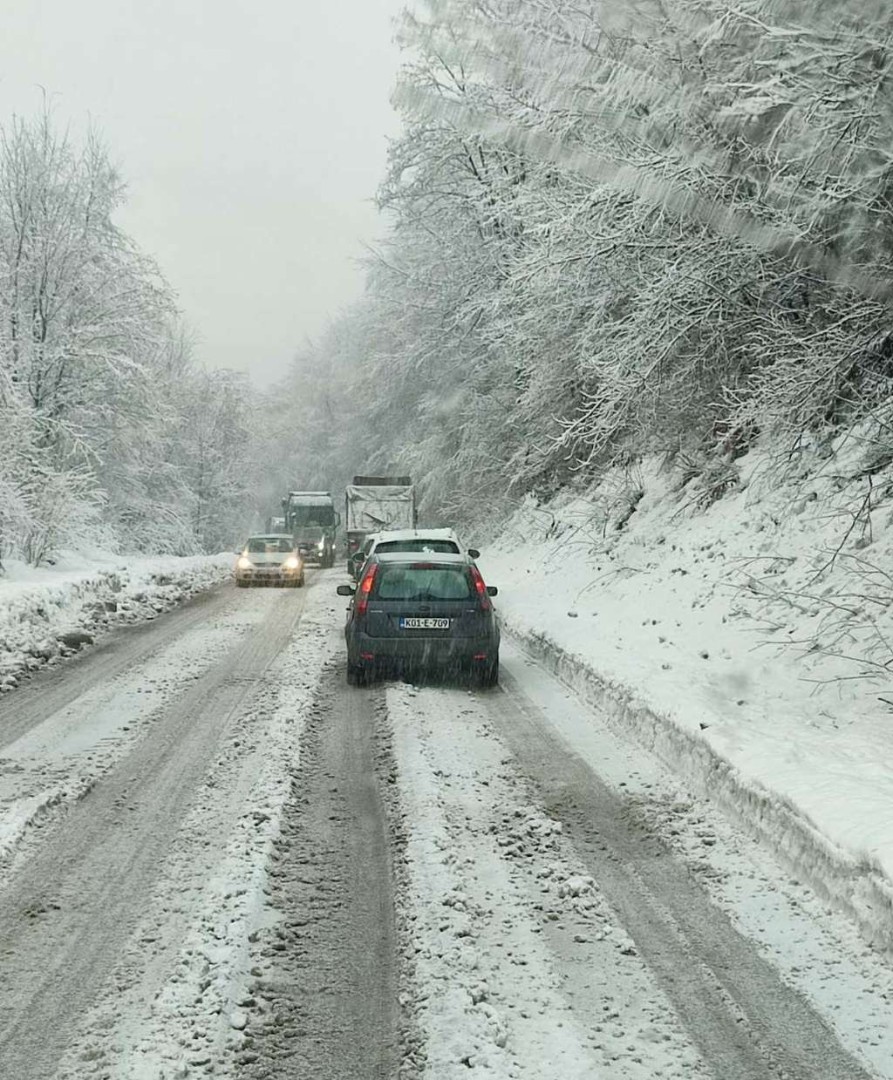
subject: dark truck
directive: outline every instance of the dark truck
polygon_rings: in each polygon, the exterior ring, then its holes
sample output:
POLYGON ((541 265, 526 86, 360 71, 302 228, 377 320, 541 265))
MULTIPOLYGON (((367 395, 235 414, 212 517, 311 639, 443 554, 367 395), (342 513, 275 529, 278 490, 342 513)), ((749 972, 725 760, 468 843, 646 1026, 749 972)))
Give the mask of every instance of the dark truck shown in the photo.
POLYGON ((331 493, 323 491, 291 491, 282 502, 286 531, 292 534, 306 561, 318 562, 321 567, 328 568, 334 564, 335 541, 336 531, 340 523, 340 516, 335 509, 331 493))
POLYGON ((414 490, 410 476, 378 476, 358 475, 353 477, 353 483, 345 488, 345 524, 347 535, 348 570, 353 571, 352 556, 363 546, 367 535, 385 530, 415 528, 417 521, 414 490))

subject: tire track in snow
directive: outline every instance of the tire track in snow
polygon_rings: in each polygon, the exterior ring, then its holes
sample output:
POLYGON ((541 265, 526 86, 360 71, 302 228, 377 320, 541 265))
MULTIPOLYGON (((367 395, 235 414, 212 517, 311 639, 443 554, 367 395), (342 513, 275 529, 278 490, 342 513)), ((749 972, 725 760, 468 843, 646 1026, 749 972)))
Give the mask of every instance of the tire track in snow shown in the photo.
POLYGON ((269 618, 174 703, 141 742, 74 809, 0 897, 0 1076, 26 1080, 40 1080, 51 1075, 69 1038, 115 964, 120 951, 141 912, 156 871, 234 717, 244 708, 270 664, 287 642, 303 607, 297 596, 290 592, 276 595, 269 618))
POLYGON ((388 721, 392 728, 399 802, 406 839, 406 878, 398 903, 404 961, 411 975, 402 988, 409 1014, 422 1042, 405 1048, 401 1077, 457 1080, 478 1069, 497 1080, 586 1080, 604 1073, 632 1080, 652 1080, 657 1076, 707 1080, 698 1056, 647 969, 558 824, 536 805, 536 793, 517 771, 489 722, 492 694, 472 694, 460 689, 393 686, 387 689, 388 721))
POLYGON ((166 647, 189 630, 221 613, 232 601, 234 589, 229 583, 202 592, 179 607, 153 620, 134 625, 118 627, 100 642, 54 667, 40 672, 13 693, 0 698, 0 752, 32 728, 73 703, 83 694, 99 684, 108 682, 160 648, 166 647))
POLYGON ((381 792, 381 772, 388 766, 376 741, 376 710, 381 693, 346 687, 341 665, 333 669, 307 722, 292 793, 271 868, 271 904, 278 917, 275 925, 260 932, 253 954, 255 981, 250 990, 258 1005, 250 1030, 252 1042, 235 1058, 240 1078, 263 1080, 389 1080, 395 1073, 398 1029, 393 895, 388 818, 381 792))
POLYGON ((156 645, 151 656, 140 656, 132 666, 83 690, 59 711, 50 711, 58 701, 54 686, 39 711, 47 714, 0 752, 0 885, 46 838, 49 832, 116 762, 130 752, 185 689, 222 660, 238 638, 251 631, 267 615, 267 605, 229 607, 207 621, 175 633, 173 640, 156 645))
POLYGON ((490 716, 505 745, 512 750, 519 768, 534 781, 548 811, 570 831, 574 847, 666 993, 715 1076, 728 1080, 866 1080, 870 1077, 842 1047, 832 1032, 800 994, 785 985, 754 944, 741 936, 690 875, 686 867, 636 815, 629 815, 625 801, 561 741, 545 716, 521 692, 507 673, 501 691, 488 697, 490 716))
POLYGON ((124 949, 100 1002, 83 1022, 58 1074, 59 1080, 85 1080, 98 1074, 109 1080, 140 1080, 210 1073, 219 1077, 241 1075, 236 1060, 253 1045, 258 1003, 249 989, 251 941, 270 921, 268 872, 284 809, 290 797, 292 771, 300 755, 304 724, 314 705, 338 636, 332 629, 335 604, 325 588, 309 588, 299 624, 286 649, 269 669, 255 696, 232 725, 156 878, 139 922, 124 949))

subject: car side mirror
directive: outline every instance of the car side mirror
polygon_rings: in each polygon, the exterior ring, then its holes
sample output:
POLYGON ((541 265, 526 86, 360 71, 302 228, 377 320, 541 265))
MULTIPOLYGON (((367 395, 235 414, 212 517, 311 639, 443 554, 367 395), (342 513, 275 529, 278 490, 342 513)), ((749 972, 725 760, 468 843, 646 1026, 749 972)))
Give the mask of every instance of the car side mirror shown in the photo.
POLYGON ((487 594, 490 596, 494 596, 498 595, 498 587, 489 584, 486 588, 487 594))
POLYGON ((355 587, 347 584, 337 585, 336 591, 339 596, 351 596, 355 594, 355 587))
POLYGON ((480 551, 475 548, 468 548, 467 553, 472 559, 476 559, 480 557, 480 551))

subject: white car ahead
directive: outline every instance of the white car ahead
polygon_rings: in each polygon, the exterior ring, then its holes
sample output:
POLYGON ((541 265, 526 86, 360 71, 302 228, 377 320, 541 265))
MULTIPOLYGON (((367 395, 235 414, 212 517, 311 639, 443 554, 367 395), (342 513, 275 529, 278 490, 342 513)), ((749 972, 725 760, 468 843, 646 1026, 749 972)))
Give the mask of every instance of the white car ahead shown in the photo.
POLYGON ((408 529, 382 531, 368 536, 362 548, 351 557, 354 578, 358 577, 363 566, 372 553, 381 554, 388 552, 415 552, 433 554, 466 554, 475 560, 479 555, 479 550, 472 548, 465 548, 454 531, 449 528, 416 528, 408 529))

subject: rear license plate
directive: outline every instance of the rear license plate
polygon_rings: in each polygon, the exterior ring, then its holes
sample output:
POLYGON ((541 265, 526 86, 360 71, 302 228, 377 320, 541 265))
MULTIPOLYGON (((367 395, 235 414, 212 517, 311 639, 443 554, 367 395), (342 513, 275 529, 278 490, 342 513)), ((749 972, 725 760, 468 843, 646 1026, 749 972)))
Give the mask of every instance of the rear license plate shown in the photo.
POLYGON ((447 618, 415 617, 401 617, 399 624, 401 629, 424 629, 449 630, 451 620, 447 618))

